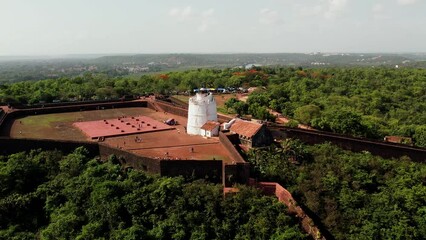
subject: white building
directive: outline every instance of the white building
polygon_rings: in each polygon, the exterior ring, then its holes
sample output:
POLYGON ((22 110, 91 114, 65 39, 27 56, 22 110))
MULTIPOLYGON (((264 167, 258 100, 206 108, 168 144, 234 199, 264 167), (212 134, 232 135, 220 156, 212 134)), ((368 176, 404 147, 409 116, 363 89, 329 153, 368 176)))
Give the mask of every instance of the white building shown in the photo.
POLYGON ((220 125, 219 122, 212 121, 208 121, 201 127, 200 131, 200 135, 204 137, 209 137, 218 136, 219 134, 219 129, 220 125))
POLYGON ((201 134, 200 130, 203 125, 208 121, 217 121, 217 112, 216 103, 212 94, 210 92, 209 94, 197 93, 196 96, 189 99, 188 117, 187 128, 187 134, 199 135, 201 134))

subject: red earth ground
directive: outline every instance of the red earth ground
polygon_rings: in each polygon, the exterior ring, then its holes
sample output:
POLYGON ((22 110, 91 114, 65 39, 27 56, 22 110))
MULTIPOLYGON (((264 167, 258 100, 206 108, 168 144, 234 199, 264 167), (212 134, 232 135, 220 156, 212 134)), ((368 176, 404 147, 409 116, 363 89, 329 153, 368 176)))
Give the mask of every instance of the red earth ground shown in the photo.
POLYGON ((156 158, 207 160, 217 159, 222 160, 226 163, 231 163, 235 161, 227 150, 219 141, 218 137, 208 138, 204 138, 200 136, 192 136, 185 133, 185 127, 187 122, 187 118, 162 112, 157 112, 148 108, 121 108, 117 109, 111 109, 66 113, 50 114, 30 116, 15 120, 10 131, 9 136, 16 138, 31 138, 93 141, 80 130, 72 125, 76 122, 101 120, 115 118, 122 116, 135 117, 143 115, 154 119, 158 125, 171 117, 178 121, 178 125, 172 126, 174 129, 152 132, 142 133, 111 137, 107 137, 104 142, 110 146, 124 149, 144 156, 156 158), (141 141, 135 141, 137 136, 141 141))
POLYGON ((93 139, 101 137, 109 137, 125 135, 152 132, 164 130, 173 129, 173 127, 163 123, 157 121, 151 118, 144 116, 123 116, 118 118, 93 121, 77 122, 73 123, 73 126, 79 128, 83 132, 90 138, 93 139))

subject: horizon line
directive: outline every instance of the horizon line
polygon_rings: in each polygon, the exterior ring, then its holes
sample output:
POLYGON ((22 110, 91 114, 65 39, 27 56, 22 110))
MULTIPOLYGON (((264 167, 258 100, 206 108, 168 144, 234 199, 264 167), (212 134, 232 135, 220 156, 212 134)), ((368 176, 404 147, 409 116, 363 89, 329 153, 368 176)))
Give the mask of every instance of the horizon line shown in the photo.
POLYGON ((352 52, 346 51, 338 52, 340 51, 309 51, 307 52, 150 52, 138 52, 106 53, 81 53, 47 54, 30 54, 26 55, 22 54, 0 55, 0 58, 34 58, 38 57, 47 58, 51 57, 82 56, 86 55, 87 56, 123 56, 146 55, 174 55, 172 54, 181 55, 211 55, 230 54, 228 55, 237 54, 292 54, 426 54, 426 52, 418 51, 420 52, 408 51, 394 51, 396 52, 386 51, 370 52, 368 51, 364 52, 360 51, 356 51, 352 52))

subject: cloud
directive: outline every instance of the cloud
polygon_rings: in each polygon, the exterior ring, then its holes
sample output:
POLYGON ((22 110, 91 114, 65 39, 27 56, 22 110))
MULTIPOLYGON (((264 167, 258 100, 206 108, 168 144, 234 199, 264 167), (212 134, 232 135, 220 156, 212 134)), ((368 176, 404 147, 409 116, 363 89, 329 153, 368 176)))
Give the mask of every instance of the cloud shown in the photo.
POLYGON ((383 8, 384 9, 382 4, 376 3, 378 4, 373 5, 372 10, 373 13, 379 13, 383 12, 383 8))
POLYGON ((197 30, 200 32, 205 32, 211 25, 215 24, 214 15, 214 9, 212 8, 208 9, 204 11, 199 11, 195 9, 194 10, 191 6, 187 6, 183 8, 176 8, 170 9, 169 13, 169 17, 170 16, 177 19, 181 22, 191 23, 198 24, 197 30))
POLYGON ((297 5, 296 7, 299 11, 299 15, 304 16, 315 16, 320 15, 323 10, 323 7, 320 5, 316 5, 312 7, 311 7, 304 5, 297 5))
POLYGON ((211 8, 205 11, 201 12, 201 25, 199 25, 197 29, 198 29, 199 32, 203 32, 207 31, 208 28, 215 23, 214 18, 213 20, 214 10, 215 9, 211 8))
POLYGON ((299 3, 294 5, 295 8, 298 13, 299 16, 304 17, 321 16, 325 18, 326 19, 334 19, 342 15, 342 13, 346 8, 348 0, 319 0, 316 5, 310 6, 306 4, 301 4, 299 3))
POLYGON ((260 14, 259 18, 259 22, 263 24, 269 25, 278 24, 282 23, 282 20, 277 12, 277 11, 266 8, 262 9, 261 9, 259 13, 260 14))
POLYGON ((214 17, 214 12, 215 12, 213 8, 211 8, 207 10, 202 12, 201 15, 201 25, 199 25, 198 30, 199 32, 203 32, 207 31, 208 28, 213 25, 216 24, 216 21, 214 17))
POLYGON ((205 32, 207 29, 209 25, 206 23, 202 23, 202 24, 198 26, 197 30, 200 32, 205 32))
POLYGON ((191 6, 188 6, 184 8, 174 8, 169 11, 169 15, 176 18, 181 21, 183 21, 187 20, 191 18, 193 13, 191 6))
POLYGON ((397 3, 400 5, 405 5, 403 6, 407 5, 411 5, 414 4, 419 0, 397 0, 397 3))
POLYGON ((214 14, 214 10, 215 9, 211 8, 207 10, 202 12, 202 16, 205 17, 209 17, 213 15, 214 14))
POLYGON ((374 19, 389 19, 392 17, 387 13, 385 11, 385 9, 383 5, 379 3, 373 5, 371 10, 373 15, 374 19))
POLYGON ((327 0, 325 3, 325 8, 324 17, 328 19, 333 19, 340 15, 344 10, 346 8, 347 0, 327 0))

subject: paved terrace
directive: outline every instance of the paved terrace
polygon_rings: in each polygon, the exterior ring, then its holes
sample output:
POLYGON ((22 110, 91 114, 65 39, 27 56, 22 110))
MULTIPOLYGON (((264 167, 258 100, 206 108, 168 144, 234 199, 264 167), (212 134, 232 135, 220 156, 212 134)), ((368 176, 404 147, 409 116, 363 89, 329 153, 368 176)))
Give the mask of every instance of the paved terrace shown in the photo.
POLYGON ((236 161, 224 146, 220 142, 218 137, 208 138, 204 138, 200 136, 189 135, 185 133, 185 127, 187 122, 186 118, 174 115, 169 113, 157 111, 157 112, 149 109, 150 113, 149 116, 154 119, 161 122, 169 118, 175 118, 179 124, 172 127, 174 128, 163 131, 148 132, 129 135, 105 138, 105 143, 113 147, 115 147, 145 156, 160 159, 187 160, 213 160, 211 159, 222 160, 225 164, 230 164, 236 161))
POLYGON ((173 127, 145 116, 124 116, 113 119, 107 119, 95 121, 77 122, 73 123, 73 126, 78 128, 90 138, 93 139, 101 137, 109 137, 132 134, 141 133, 160 131, 166 130, 173 129, 173 127))

